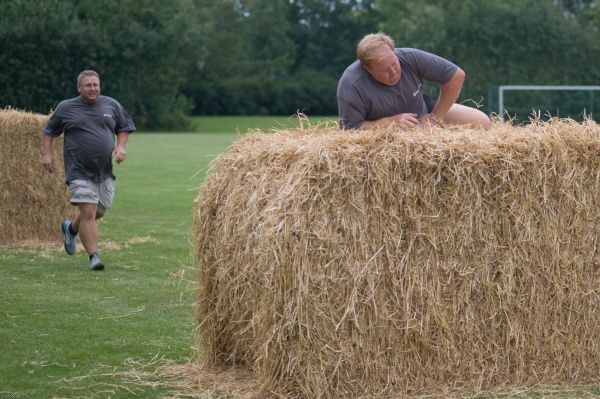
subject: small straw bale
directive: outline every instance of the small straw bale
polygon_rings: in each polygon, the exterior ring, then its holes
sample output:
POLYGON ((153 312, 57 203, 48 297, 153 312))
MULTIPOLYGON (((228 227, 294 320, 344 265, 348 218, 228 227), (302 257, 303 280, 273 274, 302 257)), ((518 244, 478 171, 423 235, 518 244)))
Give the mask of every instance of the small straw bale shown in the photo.
POLYGON ((41 155, 41 135, 48 116, 19 111, 8 108, 0 111, 0 245, 12 245, 22 242, 48 242, 60 239, 60 223, 61 217, 72 215, 73 211, 70 205, 64 175, 62 137, 54 141, 54 154, 56 165, 54 173, 47 172, 40 163, 41 155))
POLYGON ((346 132, 331 128, 314 127, 266 134, 255 132, 242 137, 215 160, 195 204, 193 234, 199 277, 197 312, 197 341, 203 367, 243 367, 256 375, 259 396, 331 398, 344 397, 396 397, 418 395, 446 395, 509 391, 518 387, 571 386, 600 382, 600 128, 592 120, 580 124, 570 120, 555 119, 519 127, 497 123, 488 131, 457 127, 346 132))

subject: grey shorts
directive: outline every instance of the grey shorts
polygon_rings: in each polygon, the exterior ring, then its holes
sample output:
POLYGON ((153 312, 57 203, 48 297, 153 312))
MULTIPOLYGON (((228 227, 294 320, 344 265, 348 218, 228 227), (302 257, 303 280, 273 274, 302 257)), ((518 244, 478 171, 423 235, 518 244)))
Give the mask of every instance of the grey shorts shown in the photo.
POLYGON ((111 177, 102 182, 98 183, 88 180, 74 180, 68 183, 68 189, 71 198, 70 201, 72 204, 87 203, 97 204, 97 213, 104 214, 107 209, 111 208, 114 196, 115 182, 111 177))

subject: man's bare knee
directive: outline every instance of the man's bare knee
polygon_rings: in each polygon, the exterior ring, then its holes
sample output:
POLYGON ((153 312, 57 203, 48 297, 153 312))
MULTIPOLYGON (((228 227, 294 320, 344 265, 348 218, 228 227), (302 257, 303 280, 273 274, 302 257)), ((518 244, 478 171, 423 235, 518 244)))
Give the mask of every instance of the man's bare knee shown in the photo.
POLYGON ((89 204, 85 203, 87 204, 79 204, 79 206, 80 218, 84 220, 93 220, 96 218, 97 208, 96 204, 89 204))
POLYGON ((491 124, 489 117, 484 113, 477 109, 458 104, 454 104, 450 109, 444 119, 444 121, 451 124, 468 125, 482 128, 488 130, 491 124))
POLYGON ((491 122, 488 116, 484 113, 478 110, 473 110, 477 112, 477 113, 473 115, 471 124, 477 127, 480 127, 486 130, 490 129, 491 123, 491 122))

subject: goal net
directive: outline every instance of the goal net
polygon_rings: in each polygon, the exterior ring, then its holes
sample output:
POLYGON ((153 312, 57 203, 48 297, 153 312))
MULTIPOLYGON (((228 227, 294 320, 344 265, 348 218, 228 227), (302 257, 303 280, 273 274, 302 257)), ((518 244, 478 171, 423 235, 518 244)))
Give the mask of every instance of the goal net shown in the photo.
POLYGON ((587 117, 600 121, 600 86, 591 86, 511 85, 503 85, 498 87, 498 105, 497 112, 500 120, 510 119, 519 122, 527 121, 533 116, 543 119, 551 117, 571 118, 580 121, 587 117), (598 115, 593 114, 596 110, 598 115))

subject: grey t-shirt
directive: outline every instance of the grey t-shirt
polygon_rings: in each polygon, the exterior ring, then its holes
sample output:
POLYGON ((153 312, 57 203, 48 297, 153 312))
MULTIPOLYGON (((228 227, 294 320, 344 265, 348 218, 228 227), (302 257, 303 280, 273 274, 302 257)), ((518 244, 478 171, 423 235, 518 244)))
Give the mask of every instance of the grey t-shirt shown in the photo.
POLYGON ((345 129, 359 129, 365 120, 370 121, 401 113, 414 113, 420 116, 428 112, 423 97, 422 86, 424 80, 433 81, 443 84, 450 80, 457 69, 456 65, 441 57, 418 49, 410 48, 396 48, 395 53, 399 60, 401 68, 401 79, 395 86, 387 86, 376 81, 357 59, 344 72, 338 84, 337 94, 338 108, 341 127, 345 129))
POLYGON ((59 137, 64 131, 64 160, 65 174, 67 183, 77 179, 85 179, 100 182, 110 177, 114 178, 112 171, 112 153, 115 143, 115 134, 121 132, 131 133, 136 130, 131 118, 124 109, 115 99, 105 96, 99 96, 94 104, 89 104, 84 102, 81 97, 77 97, 62 101, 50 117, 44 129, 44 134, 53 137, 59 137))

